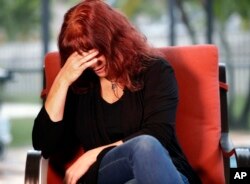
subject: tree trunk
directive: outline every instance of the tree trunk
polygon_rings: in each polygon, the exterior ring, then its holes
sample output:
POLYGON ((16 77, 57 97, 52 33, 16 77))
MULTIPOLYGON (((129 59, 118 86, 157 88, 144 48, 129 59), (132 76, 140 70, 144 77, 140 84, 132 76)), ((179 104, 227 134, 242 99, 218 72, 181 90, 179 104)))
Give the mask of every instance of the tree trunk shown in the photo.
POLYGON ((188 17, 186 12, 184 8, 183 0, 176 0, 176 4, 179 9, 181 13, 181 17, 183 22, 187 29, 191 39, 192 43, 195 44, 197 43, 197 38, 196 40, 195 32, 191 25, 188 17))

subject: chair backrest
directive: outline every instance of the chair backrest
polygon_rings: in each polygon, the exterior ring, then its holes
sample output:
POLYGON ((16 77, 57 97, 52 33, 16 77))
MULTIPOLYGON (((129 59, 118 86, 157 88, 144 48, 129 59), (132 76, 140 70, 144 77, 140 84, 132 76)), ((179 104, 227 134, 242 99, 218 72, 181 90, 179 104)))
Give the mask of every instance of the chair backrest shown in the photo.
POLYGON ((219 144, 221 132, 220 102, 219 87, 219 74, 218 51, 216 47, 212 45, 198 45, 200 46, 170 47, 161 49, 167 59, 171 64, 174 67, 179 90, 179 104, 177 114, 177 120, 176 124, 177 132, 177 136, 182 147, 192 165, 202 178, 203 183, 225 183, 223 163, 223 159, 219 144))
MULTIPOLYGON (((194 46, 182 46, 159 48, 159 49, 174 68, 177 80, 179 91, 179 97, 180 99, 177 112, 177 120, 176 124, 177 132, 177 136, 182 147, 190 163, 200 176, 204 184, 216 183, 221 184, 225 183, 222 153, 219 144, 221 132, 220 102, 219 87, 219 78, 218 51, 216 46, 212 45, 198 45, 194 46)), ((54 52, 47 55, 45 59, 45 71, 46 85, 41 96, 45 97, 50 88, 53 81, 60 68, 60 61, 58 53, 54 52)), ((53 178, 55 174, 48 173, 48 177, 50 174, 53 178)), ((53 169, 49 169, 49 172, 54 172, 53 169)))

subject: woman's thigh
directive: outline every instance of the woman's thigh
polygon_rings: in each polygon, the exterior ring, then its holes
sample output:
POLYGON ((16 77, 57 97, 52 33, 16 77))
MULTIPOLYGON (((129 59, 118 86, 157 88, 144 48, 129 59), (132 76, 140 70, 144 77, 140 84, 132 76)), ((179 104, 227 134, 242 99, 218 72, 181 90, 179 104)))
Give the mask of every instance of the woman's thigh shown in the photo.
POLYGON ((180 181, 179 183, 182 183, 182 179, 179 173, 175 167, 167 151, 156 139, 151 136, 142 135, 134 138, 115 148, 108 152, 104 157, 101 163, 99 170, 99 184, 105 183, 114 184, 120 183, 122 184, 133 179, 133 183, 136 183, 134 177, 140 182, 147 183, 146 180, 149 182, 155 179, 151 177, 153 171, 156 178, 166 178, 167 174, 161 171, 168 171, 169 175, 175 180, 180 181), (160 160, 164 160, 163 162, 160 160))

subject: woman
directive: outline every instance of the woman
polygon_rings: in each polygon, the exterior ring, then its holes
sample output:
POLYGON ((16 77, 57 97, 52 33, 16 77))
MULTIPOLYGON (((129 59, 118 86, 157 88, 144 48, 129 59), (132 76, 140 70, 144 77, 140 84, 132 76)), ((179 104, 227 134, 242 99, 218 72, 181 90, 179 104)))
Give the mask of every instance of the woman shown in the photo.
POLYGON ((69 10, 65 15, 58 41, 59 50, 62 63, 62 68, 54 81, 43 107, 37 117, 33 129, 33 144, 35 149, 40 150, 45 158, 52 156, 58 152, 64 150, 73 151, 76 145, 80 145, 85 151, 67 170, 65 174, 65 183, 73 184, 77 183, 122 184, 128 182, 140 184, 193 183, 201 182, 188 163, 179 146, 175 134, 175 117, 178 98, 176 81, 173 70, 170 65, 157 54, 147 43, 145 39, 129 22, 126 17, 100 0, 85 0, 69 10))

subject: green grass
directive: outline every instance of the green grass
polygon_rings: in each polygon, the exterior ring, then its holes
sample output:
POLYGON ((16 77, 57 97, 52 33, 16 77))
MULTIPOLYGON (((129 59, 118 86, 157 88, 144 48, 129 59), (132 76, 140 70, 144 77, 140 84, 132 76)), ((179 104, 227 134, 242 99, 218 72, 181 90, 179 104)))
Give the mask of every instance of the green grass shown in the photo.
POLYGON ((16 96, 18 95, 13 96, 9 95, 5 95, 2 97, 1 97, 3 102, 14 103, 41 103, 41 99, 40 99, 39 95, 29 95, 25 94, 27 95, 22 95, 16 96))
POLYGON ((239 96, 239 95, 235 97, 235 102, 233 108, 233 110, 234 116, 238 118, 241 114, 246 101, 246 97, 242 96, 239 96))
MULTIPOLYGON (((246 102, 246 98, 245 96, 237 95, 239 96, 235 96, 235 100, 233 105, 231 109, 232 109, 232 112, 233 116, 237 122, 239 120, 246 102)), ((250 112, 248 115, 248 122, 246 122, 247 128, 248 126, 247 130, 250 130, 250 112)), ((238 129, 237 128, 236 126, 237 126, 236 122, 232 122, 231 123, 235 124, 234 125, 233 129, 234 128, 238 129)), ((230 122, 230 118, 229 121, 230 122)), ((228 101, 229 103, 229 100, 228 101)), ((230 114, 230 111, 229 112, 230 114)))
POLYGON ((30 118, 21 118, 16 119, 11 119, 11 129, 12 141, 10 144, 11 147, 27 146, 31 145, 32 141, 31 140, 31 136, 33 124, 34 119, 30 118))

